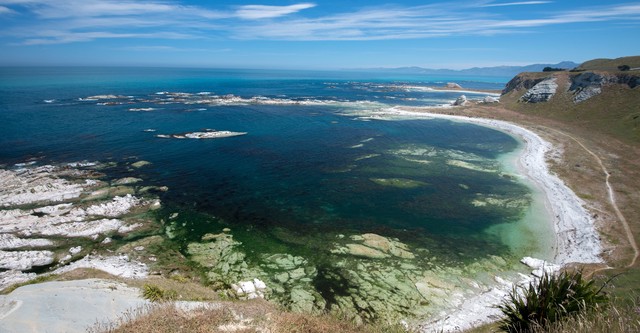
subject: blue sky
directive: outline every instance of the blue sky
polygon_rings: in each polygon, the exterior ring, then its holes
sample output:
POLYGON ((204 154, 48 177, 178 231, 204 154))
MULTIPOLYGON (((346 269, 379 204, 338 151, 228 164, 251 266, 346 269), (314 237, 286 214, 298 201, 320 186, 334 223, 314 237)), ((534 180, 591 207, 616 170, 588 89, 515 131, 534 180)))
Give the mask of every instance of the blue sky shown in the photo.
POLYGON ((345 0, 339 1, 278 1, 256 0, 247 1, 147 0, 0 0, 0 65, 129 65, 207 67, 319 69, 418 66, 432 68, 467 68, 476 66, 519 65, 535 63, 554 63, 566 60, 579 62, 594 58, 611 58, 640 54, 640 2, 618 1, 565 0, 545 1, 492 0, 444 1, 345 0))

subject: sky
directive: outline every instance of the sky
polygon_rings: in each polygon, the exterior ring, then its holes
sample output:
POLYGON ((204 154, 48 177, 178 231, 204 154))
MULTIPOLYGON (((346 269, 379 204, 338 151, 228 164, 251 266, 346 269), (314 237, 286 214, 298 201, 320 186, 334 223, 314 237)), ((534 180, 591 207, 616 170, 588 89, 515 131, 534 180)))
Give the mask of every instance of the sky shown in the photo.
POLYGON ((559 0, 547 1, 489 0, 437 1, 363 0, 293 1, 245 0, 239 1, 215 0, 0 0, 0 66, 60 65, 101 66, 149 66, 290 69, 334 69, 413 66, 457 69, 503 65, 551 64, 567 60, 580 62, 595 58, 612 58, 640 54, 640 2, 626 1, 559 0))

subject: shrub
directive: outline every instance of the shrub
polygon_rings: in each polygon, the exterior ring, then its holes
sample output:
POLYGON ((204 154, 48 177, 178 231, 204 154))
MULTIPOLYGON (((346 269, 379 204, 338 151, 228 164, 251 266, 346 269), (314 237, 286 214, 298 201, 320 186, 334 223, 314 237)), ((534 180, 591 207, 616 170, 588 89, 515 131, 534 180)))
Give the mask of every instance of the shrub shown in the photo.
POLYGON ((563 272, 558 275, 545 273, 538 282, 532 282, 526 287, 515 287, 503 304, 498 306, 504 316, 499 323, 501 329, 507 332, 532 332, 537 328, 543 327, 555 322, 564 317, 608 302, 608 298, 602 291, 603 286, 598 288, 594 285, 594 281, 584 279, 581 270, 571 273, 563 272))
POLYGON ((617 70, 624 71, 628 71, 630 70, 630 66, 626 65, 621 65, 617 67, 619 69, 617 70))
POLYGON ((565 71, 565 69, 561 68, 545 67, 543 68, 543 72, 550 72, 561 71, 565 71))
POLYGON ((142 292, 142 297, 152 302, 157 302, 164 301, 173 300, 177 298, 177 293, 173 290, 164 290, 157 286, 148 284, 144 284, 142 292))

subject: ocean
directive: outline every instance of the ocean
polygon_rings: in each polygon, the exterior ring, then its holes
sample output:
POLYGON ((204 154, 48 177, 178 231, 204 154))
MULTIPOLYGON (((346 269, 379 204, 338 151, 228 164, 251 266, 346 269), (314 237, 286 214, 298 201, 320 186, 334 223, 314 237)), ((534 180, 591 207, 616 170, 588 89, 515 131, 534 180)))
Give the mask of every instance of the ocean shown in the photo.
MULTIPOLYGON (((530 225, 544 215, 540 199, 514 169, 514 160, 522 146, 518 139, 496 130, 472 124, 416 117, 388 116, 384 111, 400 106, 442 106, 453 102, 462 92, 432 90, 453 81, 468 89, 501 89, 509 78, 411 76, 370 73, 148 68, 0 68, 0 162, 6 169, 29 160, 39 164, 84 161, 116 162, 143 160, 152 164, 140 169, 115 169, 107 177, 137 176, 144 180, 143 185, 168 186, 170 190, 162 194, 163 209, 158 216, 171 238, 187 256, 204 235, 230 229, 246 264, 252 269, 234 271, 234 278, 249 278, 248 273, 256 274, 273 286, 273 298, 294 309, 297 303, 292 294, 301 284, 312 290, 314 308, 347 307, 358 298, 383 297, 360 285, 373 270, 383 272, 379 280, 400 274, 413 284, 428 271, 446 281, 456 276, 489 282, 494 271, 519 271, 517 261, 524 255, 545 253, 544 245, 536 240, 540 231, 549 232, 550 226, 530 225), (307 277, 274 278, 286 269, 271 264, 284 254, 299 261, 307 277), (161 137, 213 130, 240 132, 246 135, 213 139, 184 139, 161 137), (371 233, 383 237, 387 248, 371 246, 376 252, 359 253, 371 233), (406 265, 386 274, 386 269, 400 263, 406 265)), ((464 92, 468 99, 482 99, 488 94, 464 92)), ((397 314, 414 313, 398 305, 397 314)), ((370 313, 380 312, 372 301, 370 313)))

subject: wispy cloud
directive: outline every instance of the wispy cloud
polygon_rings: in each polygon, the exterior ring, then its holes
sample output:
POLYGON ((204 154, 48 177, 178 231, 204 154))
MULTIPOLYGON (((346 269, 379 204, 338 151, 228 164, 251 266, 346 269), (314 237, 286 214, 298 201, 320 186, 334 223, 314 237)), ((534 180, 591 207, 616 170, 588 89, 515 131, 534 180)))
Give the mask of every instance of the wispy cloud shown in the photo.
POLYGON ((538 5, 552 3, 552 1, 523 1, 521 2, 498 3, 491 3, 482 5, 479 7, 499 7, 510 6, 531 5, 538 5))
POLYGON ((6 7, 2 6, 0 6, 0 15, 3 14, 13 13, 14 11, 6 7))
POLYGON ((30 45, 84 42, 100 39, 218 39, 311 41, 416 39, 437 38, 451 36, 479 36, 530 32, 539 27, 588 22, 598 22, 635 23, 640 22, 640 4, 636 3, 585 7, 581 9, 550 12, 546 15, 538 13, 527 18, 513 17, 508 13, 498 13, 493 7, 539 5, 549 3, 553 1, 518 1, 498 3, 486 0, 471 0, 459 3, 454 8, 447 2, 418 6, 379 6, 321 15, 305 11, 318 5, 308 2, 282 6, 250 5, 231 7, 208 7, 189 5, 172 0, 152 0, 143 2, 130 0, 0 0, 0 14, 13 12, 12 18, 21 17, 20 21, 12 19, 11 24, 5 25, 0 21, 0 36, 11 36, 19 43, 30 45))
POLYGON ((445 4, 410 7, 393 7, 377 8, 315 18, 298 18, 238 27, 234 32, 237 38, 250 39, 313 40, 369 40, 430 38, 452 36, 491 35, 529 32, 528 28, 565 24, 604 21, 640 21, 640 5, 635 4, 591 7, 586 9, 569 11, 528 19, 513 19, 478 9, 477 4, 468 3, 453 9, 445 4))
POLYGON ((278 6, 256 5, 248 5, 242 6, 234 13, 239 17, 243 19, 255 19, 274 18, 283 16, 295 13, 305 9, 314 8, 316 5, 312 3, 302 3, 298 4, 286 6, 278 6))

